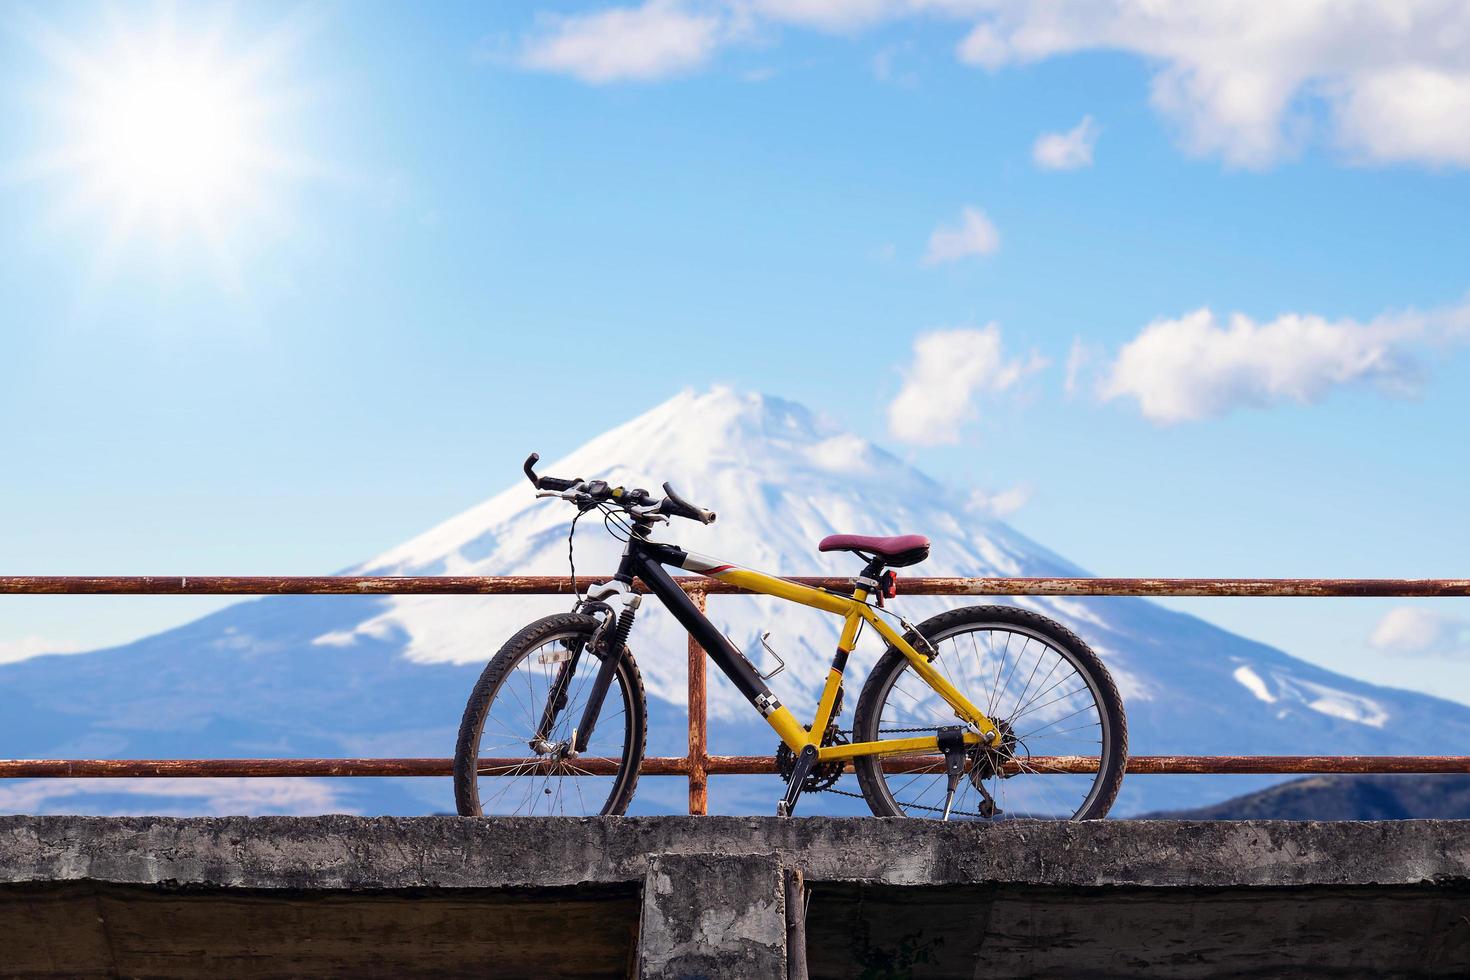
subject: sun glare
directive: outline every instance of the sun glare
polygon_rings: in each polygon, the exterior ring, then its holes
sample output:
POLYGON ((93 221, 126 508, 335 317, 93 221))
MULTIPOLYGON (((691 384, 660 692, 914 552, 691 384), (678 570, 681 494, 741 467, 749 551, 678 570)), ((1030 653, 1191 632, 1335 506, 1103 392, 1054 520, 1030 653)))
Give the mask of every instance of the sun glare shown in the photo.
POLYGON ((132 206, 151 209, 218 210, 246 188, 263 150, 262 135, 256 131, 258 116, 241 92, 231 90, 212 66, 164 60, 111 80, 106 90, 99 92, 88 125, 86 155, 109 190, 132 206))
POLYGON ((281 59, 295 37, 282 30, 239 52, 231 49, 222 23, 205 25, 195 34, 170 6, 154 26, 139 30, 116 29, 107 41, 88 45, 46 29, 34 32, 36 47, 58 71, 39 100, 52 118, 53 144, 36 154, 24 171, 61 188, 55 213, 58 222, 100 228, 104 237, 102 262, 107 264, 126 242, 144 238, 177 252, 192 240, 200 242, 233 277, 237 240, 253 228, 281 225, 283 211, 277 199, 286 182, 309 171, 309 161, 282 148, 283 108, 292 101, 280 87, 281 59))

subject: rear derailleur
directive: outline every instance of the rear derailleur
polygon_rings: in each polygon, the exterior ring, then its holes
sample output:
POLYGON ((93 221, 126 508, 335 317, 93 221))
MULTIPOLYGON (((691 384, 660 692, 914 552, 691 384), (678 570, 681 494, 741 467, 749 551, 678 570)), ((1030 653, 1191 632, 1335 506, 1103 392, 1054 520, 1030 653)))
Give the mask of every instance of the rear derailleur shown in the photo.
POLYGON ((963 736, 963 729, 955 727, 941 729, 938 733, 938 743, 945 760, 947 786, 942 819, 949 820, 954 797, 962 779, 967 778, 982 798, 976 809, 977 814, 984 819, 993 819, 1003 813, 986 787, 985 780, 996 777, 1008 778, 1010 774, 1005 771, 1005 763, 1014 757, 1016 739, 1012 728, 1007 722, 997 722, 999 737, 993 743, 966 747, 963 736))

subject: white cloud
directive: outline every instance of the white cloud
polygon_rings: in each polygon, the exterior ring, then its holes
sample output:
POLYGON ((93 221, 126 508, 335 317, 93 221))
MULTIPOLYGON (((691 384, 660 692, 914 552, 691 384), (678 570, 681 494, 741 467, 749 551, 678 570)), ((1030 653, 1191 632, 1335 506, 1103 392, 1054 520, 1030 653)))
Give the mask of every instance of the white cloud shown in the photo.
POLYGON ((0 664, 16 662, 41 655, 79 652, 74 644, 51 641, 43 637, 31 635, 11 640, 0 640, 0 664))
POLYGON ((1084 51, 1120 51, 1143 59, 1152 73, 1150 99, 1155 108, 1177 126, 1182 143, 1191 153, 1219 156, 1233 165, 1262 169, 1319 137, 1358 161, 1470 166, 1470 58, 1470 3, 1438 0, 1240 0, 1218 3, 1123 0, 912 0, 646 0, 641 6, 609 6, 585 14, 541 17, 541 28, 524 43, 519 61, 529 68, 567 73, 592 83, 661 78, 705 66, 719 47, 733 43, 770 43, 773 28, 784 26, 850 35, 899 18, 931 17, 971 25, 955 49, 960 61, 994 71, 1084 51))
POLYGON ((16 781, 0 788, 0 813, 105 813, 115 815, 197 815, 203 813, 214 815, 307 814, 352 812, 326 781, 313 779, 239 777, 219 778, 98 779, 44 779, 16 781), (138 798, 136 805, 119 804, 114 797, 122 795, 138 798))
POLYGON ((1402 606, 1391 609, 1378 623, 1369 639, 1369 645, 1383 654, 1418 657, 1462 658, 1470 656, 1470 620, 1422 607, 1402 606))
POLYGON ((1003 518, 1012 514, 1024 507, 1032 499, 1033 491, 1031 487, 1026 485, 1017 485, 1003 490, 993 492, 977 489, 971 495, 968 502, 968 507, 972 512, 996 518, 1003 518))
POLYGON ((648 0, 639 7, 615 7, 588 14, 542 17, 543 31, 526 41, 519 60, 523 66, 538 70, 567 73, 589 83, 657 79, 698 68, 711 57, 721 39, 724 22, 717 13, 697 13, 676 0, 648 0))
POLYGON ((1069 0, 1044 4, 1016 0, 1000 0, 958 46, 960 60, 992 70, 1087 50, 1118 50, 1141 56, 1154 65, 1151 98, 1155 107, 1178 126, 1186 149, 1199 154, 1217 154, 1236 166, 1265 167, 1295 150, 1315 125, 1326 125, 1334 142, 1366 161, 1470 165, 1470 60, 1463 54, 1470 43, 1470 4, 1429 0, 1319 0, 1282 3, 1277 0, 1233 0, 1229 3, 1139 2, 1135 0, 1069 0))
POLYGON ((889 45, 882 48, 873 56, 871 64, 874 78, 879 81, 909 88, 916 87, 919 83, 919 76, 917 72, 905 66, 912 57, 914 46, 912 40, 899 44, 889 45))
POLYGON ((1033 145, 1033 158, 1036 164, 1044 169, 1059 170, 1070 170, 1091 166, 1093 162, 1093 150, 1099 131, 1091 116, 1086 114, 1075 128, 1063 133, 1043 133, 1033 145))
POLYGON ((931 233, 923 260, 924 264, 931 265, 955 261, 971 256, 992 254, 998 250, 1000 242, 998 231, 985 213, 978 208, 967 206, 962 209, 959 224, 954 226, 940 225, 931 233))
POLYGON ((813 463, 820 468, 837 473, 866 473, 873 469, 873 448, 868 441, 850 433, 831 437, 811 447, 809 455, 813 463))
POLYGON ((1064 392, 1069 397, 1076 395, 1084 386, 1083 378, 1091 373, 1095 363, 1099 358, 1099 353, 1093 346, 1077 335, 1070 346, 1067 359, 1065 363, 1064 392))
POLYGON ((1035 354, 1024 360, 1005 358, 998 324, 991 323, 982 329, 968 328, 924 333, 914 342, 914 361, 904 373, 904 384, 888 409, 888 428, 895 437, 912 443, 928 445, 959 442, 961 426, 976 417, 975 401, 980 394, 998 394, 1015 386, 1023 378, 1045 366, 1046 361, 1035 354))
POLYGON ((909 4, 892 0, 756 0, 751 9, 770 20, 806 26, 825 31, 847 33, 859 30, 903 13, 910 8, 909 4))
MULTIPOLYGON (((1470 110, 1470 71, 1451 73, 1411 63, 1364 77, 1343 94, 1334 107, 1338 141, 1345 148, 1371 161, 1422 161, 1441 164, 1470 165, 1470 126, 1464 121, 1470 110)), ((1461 45, 1470 44, 1470 38, 1462 37, 1461 45)))
POLYGON ((1207 308, 1173 319, 1158 319, 1122 348, 1098 391, 1103 399, 1133 398, 1144 416, 1157 423, 1166 424, 1216 417, 1241 407, 1268 407, 1283 403, 1315 404, 1336 387, 1357 383, 1373 383, 1393 394, 1410 394, 1417 390, 1418 370, 1407 350, 1409 340, 1421 335, 1433 319, 1410 315, 1381 318, 1369 324, 1328 320, 1320 316, 1287 314, 1263 323, 1236 313, 1224 324, 1207 308))

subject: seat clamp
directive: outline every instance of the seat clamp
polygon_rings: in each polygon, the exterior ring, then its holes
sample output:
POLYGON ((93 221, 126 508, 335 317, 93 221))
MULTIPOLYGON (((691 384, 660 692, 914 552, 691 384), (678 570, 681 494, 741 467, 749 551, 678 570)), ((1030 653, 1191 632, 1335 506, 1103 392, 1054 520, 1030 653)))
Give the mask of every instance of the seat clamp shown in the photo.
POLYGON ((880 583, 875 579, 865 576, 857 576, 854 580, 856 584, 865 588, 869 591, 877 591, 880 583))

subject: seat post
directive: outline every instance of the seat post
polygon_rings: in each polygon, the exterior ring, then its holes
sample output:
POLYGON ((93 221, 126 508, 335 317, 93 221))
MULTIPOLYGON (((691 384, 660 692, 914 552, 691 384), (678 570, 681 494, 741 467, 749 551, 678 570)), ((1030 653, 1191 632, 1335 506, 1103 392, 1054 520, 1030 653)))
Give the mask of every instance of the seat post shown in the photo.
POLYGON ((863 570, 855 580, 855 584, 853 598, 864 602, 868 594, 879 591, 880 587, 879 577, 886 567, 885 562, 880 556, 861 556, 869 559, 863 570))

